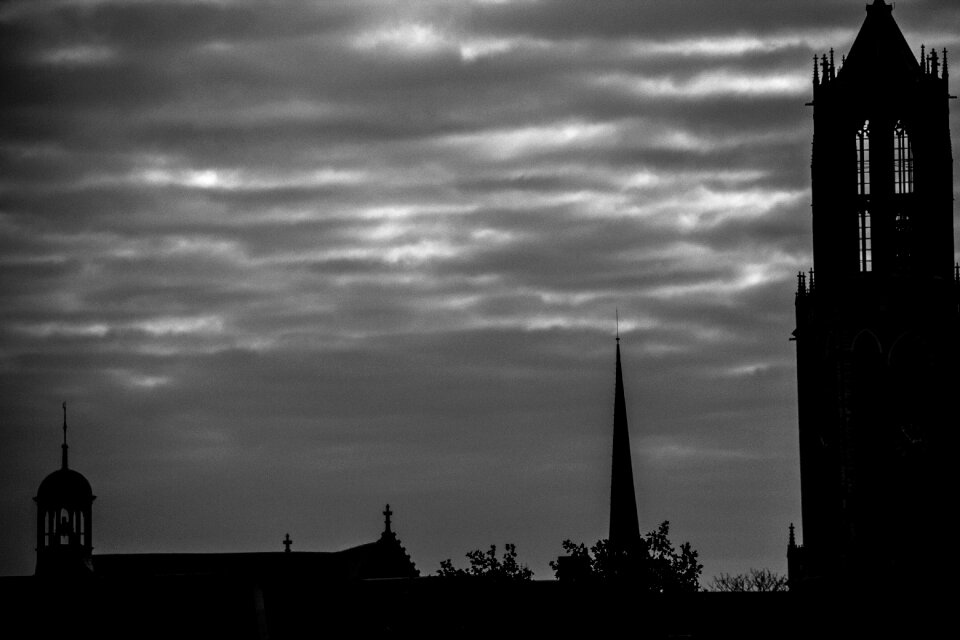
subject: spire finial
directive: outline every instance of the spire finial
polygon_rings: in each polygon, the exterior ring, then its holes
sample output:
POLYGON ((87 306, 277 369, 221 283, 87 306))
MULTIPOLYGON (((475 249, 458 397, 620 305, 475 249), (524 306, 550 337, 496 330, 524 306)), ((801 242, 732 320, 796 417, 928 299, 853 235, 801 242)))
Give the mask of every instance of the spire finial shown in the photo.
POLYGON ((284 553, 291 553, 291 546, 293 542, 288 533, 286 533, 284 539, 282 543, 284 547, 284 553))
POLYGON ((616 336, 616 341, 619 342, 619 321, 618 308, 615 309, 616 328, 615 326, 616 336))
POLYGON ((63 411, 63 442, 61 446, 62 448, 62 469, 68 469, 68 449, 66 433, 67 433, 67 414, 66 410, 67 408, 65 400, 62 405, 63 411))
POLYGON ((390 508, 389 504, 387 504, 383 514, 385 517, 385 529, 384 534, 391 534, 391 517, 393 513, 390 508))
POLYGON ((815 87, 819 84, 818 63, 818 56, 814 54, 813 59, 813 81, 815 87))
POLYGON ((796 547, 795 532, 794 524, 791 522, 789 526, 789 539, 788 544, 790 548, 796 547))

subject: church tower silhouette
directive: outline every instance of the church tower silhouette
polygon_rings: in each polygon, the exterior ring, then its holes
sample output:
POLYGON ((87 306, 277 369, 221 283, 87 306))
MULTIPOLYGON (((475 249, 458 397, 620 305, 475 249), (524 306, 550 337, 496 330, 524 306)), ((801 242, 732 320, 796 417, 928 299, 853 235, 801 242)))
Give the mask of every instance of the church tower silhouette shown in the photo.
POLYGON ((619 335, 616 337, 616 372, 611 485, 609 543, 613 546, 622 549, 632 548, 640 541, 640 534, 631 457, 627 417, 620 352, 619 335))
POLYGON ((95 498, 90 484, 84 476, 68 467, 68 459, 66 403, 63 402, 63 435, 61 468, 51 473, 41 482, 34 500, 37 504, 37 556, 36 575, 75 576, 89 574, 92 570, 92 503, 95 498))
POLYGON ((922 50, 918 63, 884 0, 874 0, 849 54, 836 65, 833 51, 813 63, 814 136, 812 162, 813 271, 797 276, 796 323, 803 546, 797 546, 792 529, 787 557, 792 585, 868 586, 872 578, 883 576, 883 585, 928 583, 937 569, 924 551, 946 530, 946 512, 954 499, 950 457, 956 452, 958 335, 960 324, 960 267, 955 266, 947 53, 922 50))

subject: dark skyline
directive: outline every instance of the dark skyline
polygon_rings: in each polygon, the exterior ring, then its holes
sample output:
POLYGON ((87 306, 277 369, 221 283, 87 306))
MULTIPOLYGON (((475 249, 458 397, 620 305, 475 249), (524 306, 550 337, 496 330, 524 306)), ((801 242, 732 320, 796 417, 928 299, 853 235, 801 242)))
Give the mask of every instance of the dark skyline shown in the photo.
MULTIPOLYGON (((565 537, 591 543, 607 534, 614 393, 614 312, 619 308, 625 391, 642 532, 668 519, 675 541, 690 541, 704 563, 703 579, 756 566, 784 572, 787 524, 800 523, 793 296, 795 273, 811 267, 810 175, 812 56, 835 48, 838 63, 865 18, 864 0, 697 2, 105 2, 77 1, 1 5, 0 244, 0 378, 2 382, 0 575, 32 573, 36 486, 60 462, 60 403, 70 406, 70 461, 93 485, 96 552, 279 550, 288 531, 298 550, 338 550, 379 533, 385 502, 395 509, 394 526, 423 575, 472 549, 510 542, 542 579, 565 537)), ((922 43, 960 56, 960 7, 946 1, 900 1, 893 13, 916 56, 922 43)), ((950 124, 956 150, 960 123, 955 101, 950 124)))

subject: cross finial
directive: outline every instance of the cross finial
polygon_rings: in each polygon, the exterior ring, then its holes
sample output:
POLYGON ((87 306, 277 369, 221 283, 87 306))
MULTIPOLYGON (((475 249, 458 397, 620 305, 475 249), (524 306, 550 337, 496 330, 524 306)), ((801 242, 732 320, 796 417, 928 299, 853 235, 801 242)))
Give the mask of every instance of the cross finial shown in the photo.
POLYGON ((291 552, 292 539, 290 538, 289 533, 286 533, 284 539, 282 543, 284 547, 284 552, 287 553, 291 552))
POLYGON ((389 504, 387 504, 385 510, 382 512, 385 517, 385 533, 391 533, 391 517, 393 513, 390 508, 389 504))

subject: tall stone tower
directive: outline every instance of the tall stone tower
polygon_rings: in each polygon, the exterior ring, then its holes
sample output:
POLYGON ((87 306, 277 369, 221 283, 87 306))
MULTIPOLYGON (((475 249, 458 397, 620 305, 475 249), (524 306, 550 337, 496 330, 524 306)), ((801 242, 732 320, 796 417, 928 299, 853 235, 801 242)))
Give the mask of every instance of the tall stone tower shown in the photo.
POLYGON ((958 423, 958 330, 960 323, 960 269, 955 265, 947 52, 921 50, 918 62, 893 18, 891 5, 875 0, 847 57, 835 65, 833 51, 815 60, 813 82, 814 132, 812 166, 814 270, 799 275, 796 306, 803 547, 797 547, 792 535, 788 554, 792 584, 810 587, 867 585, 882 575, 885 586, 899 578, 931 578, 939 568, 931 561, 932 547, 940 541, 956 485, 947 456, 954 456, 958 423))

